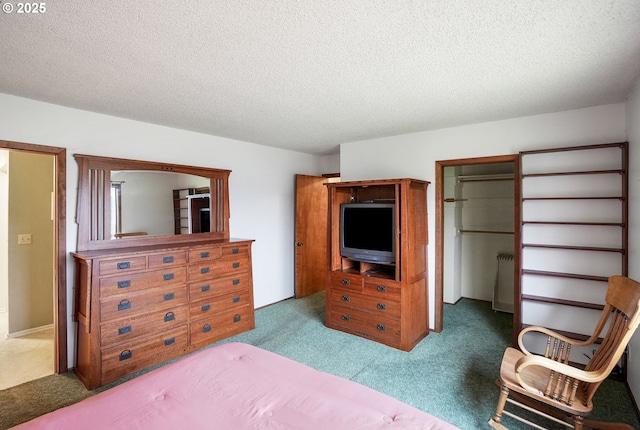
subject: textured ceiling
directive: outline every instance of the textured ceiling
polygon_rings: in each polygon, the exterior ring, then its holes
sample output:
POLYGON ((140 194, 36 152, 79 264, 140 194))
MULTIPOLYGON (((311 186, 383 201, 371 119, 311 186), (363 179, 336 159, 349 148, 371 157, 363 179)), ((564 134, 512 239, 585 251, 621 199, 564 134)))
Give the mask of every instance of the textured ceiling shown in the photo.
POLYGON ((76 108, 256 143, 316 154, 336 153, 339 143, 372 138, 624 101, 640 70, 640 2, 636 0, 276 0, 184 0, 177 2, 142 0, 112 0, 108 1, 46 0, 46 12, 39 14, 16 14, 17 1, 2 1, 4 7, 12 3, 13 13, 0 13, 0 92, 76 108))

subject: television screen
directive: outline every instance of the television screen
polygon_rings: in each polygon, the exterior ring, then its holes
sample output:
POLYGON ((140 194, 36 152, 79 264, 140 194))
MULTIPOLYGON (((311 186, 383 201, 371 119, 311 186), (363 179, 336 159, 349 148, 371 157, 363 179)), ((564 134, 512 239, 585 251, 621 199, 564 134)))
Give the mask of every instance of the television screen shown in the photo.
POLYGON ((391 263, 395 261, 395 205, 383 203, 356 203, 341 205, 340 232, 340 250, 343 257, 364 261, 391 263))

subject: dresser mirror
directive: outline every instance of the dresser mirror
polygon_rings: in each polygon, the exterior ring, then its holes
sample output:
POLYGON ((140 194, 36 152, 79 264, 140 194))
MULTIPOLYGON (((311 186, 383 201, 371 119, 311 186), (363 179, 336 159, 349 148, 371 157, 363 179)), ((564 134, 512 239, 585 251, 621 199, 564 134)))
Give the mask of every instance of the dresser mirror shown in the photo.
POLYGON ((79 169, 78 209, 77 213, 78 231, 78 250, 82 251, 180 242, 229 238, 228 170, 135 160, 122 159, 75 154, 79 169))

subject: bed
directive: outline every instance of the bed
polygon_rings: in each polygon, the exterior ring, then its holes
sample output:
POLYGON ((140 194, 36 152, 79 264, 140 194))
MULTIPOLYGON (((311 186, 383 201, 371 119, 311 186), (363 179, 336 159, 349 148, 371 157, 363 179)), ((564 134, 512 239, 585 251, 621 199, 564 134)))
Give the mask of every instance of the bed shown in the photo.
POLYGON ((234 342, 211 347, 149 372, 73 405, 55 411, 20 425, 16 429, 201 429, 376 429, 382 428, 444 430, 457 428, 440 419, 372 389, 342 378, 315 370, 307 366, 276 354, 247 344, 234 342))

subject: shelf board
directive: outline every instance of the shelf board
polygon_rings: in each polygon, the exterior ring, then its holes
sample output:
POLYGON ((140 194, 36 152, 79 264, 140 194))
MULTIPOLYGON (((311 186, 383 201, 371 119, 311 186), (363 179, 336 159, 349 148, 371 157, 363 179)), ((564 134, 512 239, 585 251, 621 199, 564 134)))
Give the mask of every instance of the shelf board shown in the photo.
POLYGON ((545 271, 533 270, 527 269, 523 269, 522 272, 523 275, 535 275, 542 276, 557 277, 573 279, 580 279, 584 280, 604 282, 608 282, 608 277, 580 274, 568 273, 545 271))
POLYGON ((611 174, 623 174, 626 172, 621 169, 615 169, 611 170, 603 170, 583 171, 561 172, 537 173, 522 174, 521 176, 524 178, 531 177, 538 177, 561 176, 584 175, 611 174))
POLYGON ((624 254, 625 250, 621 248, 594 247, 577 246, 561 245, 536 244, 524 243, 522 245, 523 248, 528 247, 540 248, 553 249, 576 250, 586 251, 609 252, 621 253, 624 254))
POLYGON ((622 196, 604 196, 590 197, 586 196, 578 197, 573 196, 569 197, 523 197, 521 201, 540 200, 619 200, 624 201, 626 197, 622 196))
POLYGON ((604 305, 585 302, 568 300, 555 298, 532 295, 522 295, 522 301, 532 301, 542 303, 546 303, 562 305, 602 311, 604 309, 604 305))
POLYGON ((470 233, 491 234, 509 234, 513 235, 515 233, 512 231, 501 231, 485 230, 465 229, 459 229, 458 232, 463 233, 470 233))
POLYGON ((605 226, 626 227, 625 223, 596 222, 580 222, 558 221, 522 221, 523 225, 527 224, 544 225, 564 225, 587 226, 605 226))

